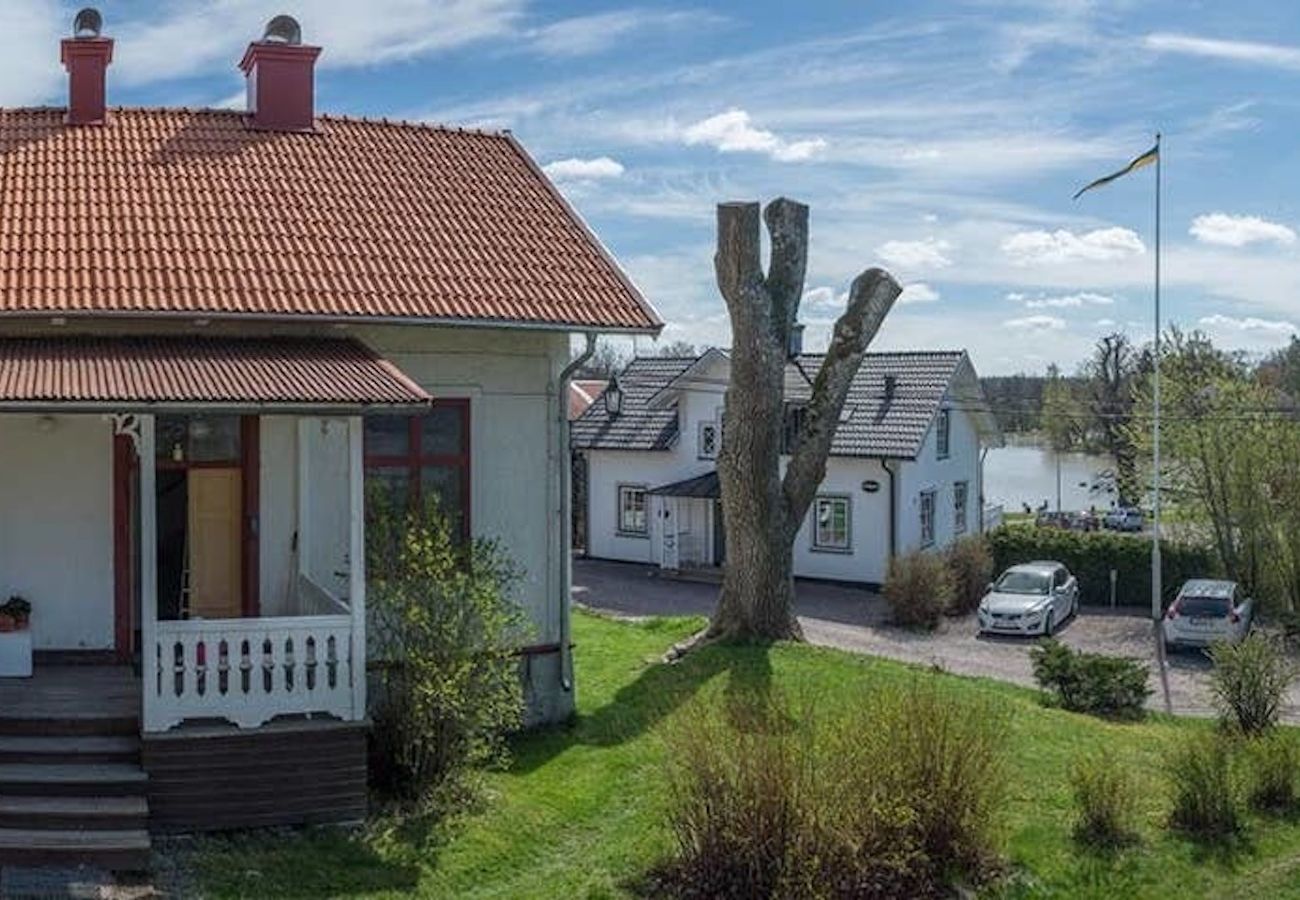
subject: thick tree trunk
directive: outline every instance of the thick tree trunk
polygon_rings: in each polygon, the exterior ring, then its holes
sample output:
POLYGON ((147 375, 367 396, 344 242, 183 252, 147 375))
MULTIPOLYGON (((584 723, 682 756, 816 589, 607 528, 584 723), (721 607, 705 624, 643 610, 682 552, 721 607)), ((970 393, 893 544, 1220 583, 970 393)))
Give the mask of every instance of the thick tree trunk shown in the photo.
POLYGON ((783 479, 780 468, 785 407, 784 386, 791 336, 802 294, 806 264, 808 208, 780 198, 769 205, 764 216, 771 238, 771 260, 765 277, 760 262, 760 206, 752 202, 718 206, 718 246, 715 262, 718 283, 729 312, 732 327, 731 374, 726 397, 723 445, 718 460, 728 557, 719 602, 706 637, 745 640, 800 639, 802 634, 794 614, 793 541, 825 472, 826 459, 847 393, 867 347, 901 289, 885 272, 872 268, 853 283, 847 310, 840 318, 808 404, 804 430, 783 479))

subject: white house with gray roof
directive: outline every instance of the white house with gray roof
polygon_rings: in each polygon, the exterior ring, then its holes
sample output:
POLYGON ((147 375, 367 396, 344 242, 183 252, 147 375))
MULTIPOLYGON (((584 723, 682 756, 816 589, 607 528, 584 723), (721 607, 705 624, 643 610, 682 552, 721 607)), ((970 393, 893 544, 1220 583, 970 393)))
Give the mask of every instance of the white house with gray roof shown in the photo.
MULTIPOLYGON (((891 556, 925 548, 940 548, 983 527, 982 464, 986 449, 1002 445, 1002 437, 965 351, 868 353, 854 381, 833 441, 826 477, 795 542, 796 576, 877 585, 884 581, 891 556)), ((635 358, 616 379, 622 403, 595 402, 571 425, 574 450, 586 456, 588 556, 642 563, 675 570, 721 567, 726 557, 716 460, 724 432, 724 400, 730 365, 727 352, 712 348, 696 358, 635 358)), ((801 413, 822 360, 821 355, 803 354, 791 359, 786 377, 787 441, 796 441, 801 413)))

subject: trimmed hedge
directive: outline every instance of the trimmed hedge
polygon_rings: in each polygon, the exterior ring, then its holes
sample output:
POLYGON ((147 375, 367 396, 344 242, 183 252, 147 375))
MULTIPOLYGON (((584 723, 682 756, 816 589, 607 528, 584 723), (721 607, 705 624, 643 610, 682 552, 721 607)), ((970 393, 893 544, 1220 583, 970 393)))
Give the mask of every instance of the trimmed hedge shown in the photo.
MULTIPOLYGON (((1116 594, 1118 605, 1151 608, 1151 541, 1137 536, 1107 532, 1081 532, 1033 526, 1002 526, 988 535, 998 574, 1013 565, 1038 560, 1052 560, 1065 564, 1079 581, 1081 603, 1095 605, 1110 605, 1110 570, 1117 570, 1116 594)), ((1210 548, 1167 541, 1162 541, 1162 589, 1164 606, 1170 603, 1185 580, 1198 577, 1215 577, 1217 566, 1210 548)))

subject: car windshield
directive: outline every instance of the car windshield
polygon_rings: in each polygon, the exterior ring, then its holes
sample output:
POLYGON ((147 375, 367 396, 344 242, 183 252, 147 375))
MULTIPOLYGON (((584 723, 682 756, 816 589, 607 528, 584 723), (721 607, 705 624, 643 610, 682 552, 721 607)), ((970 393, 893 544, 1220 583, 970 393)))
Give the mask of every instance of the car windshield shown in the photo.
POLYGON ((1207 617, 1222 618, 1227 616, 1230 611, 1230 604, 1228 599, 1223 597, 1207 597, 1191 595, 1186 595, 1178 600, 1178 612, 1184 616, 1193 617, 1207 617))
POLYGON ((1011 570, 1005 573, 996 584, 997 591, 1007 593, 1044 595, 1048 593, 1050 581, 1049 576, 1038 572, 1020 571, 1011 570))

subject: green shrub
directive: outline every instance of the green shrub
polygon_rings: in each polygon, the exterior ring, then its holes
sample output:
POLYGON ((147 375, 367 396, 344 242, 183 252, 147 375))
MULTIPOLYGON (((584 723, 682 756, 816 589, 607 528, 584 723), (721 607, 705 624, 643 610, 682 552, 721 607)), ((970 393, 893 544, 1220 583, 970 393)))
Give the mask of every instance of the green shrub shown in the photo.
POLYGON ((1060 705, 1067 710, 1117 718, 1137 718, 1143 716, 1145 703, 1152 691, 1147 685, 1148 673, 1146 665, 1140 661, 1076 651, 1054 639, 1044 639, 1029 651, 1035 679, 1041 687, 1054 693, 1060 705))
POLYGON ((948 562, 952 575, 954 589, 953 600, 946 612, 952 615, 964 615, 976 611, 994 574, 993 557, 987 541, 982 535, 971 535, 958 540, 948 550, 948 562))
POLYGON ((1221 841, 1236 835, 1243 827, 1241 805, 1233 763, 1231 742, 1222 736, 1201 734, 1189 739, 1171 755, 1167 765, 1174 796, 1171 825, 1200 840, 1221 841))
POLYGON ((1277 722, 1281 707, 1296 676, 1296 669, 1280 640, 1255 631, 1236 644, 1222 643, 1214 645, 1209 652, 1215 666, 1211 675, 1211 690, 1224 725, 1246 734, 1255 734, 1270 728, 1277 722))
POLYGON ((413 803, 454 796, 475 768, 503 760, 506 736, 522 724, 522 683, 515 651, 526 636, 521 609, 508 596, 516 576, 512 564, 493 542, 477 540, 462 545, 454 536, 455 530, 433 503, 410 509, 399 507, 378 491, 367 499, 367 592, 370 621, 370 666, 375 676, 371 696, 371 773, 374 786, 397 801, 413 803))
POLYGON ((1251 767, 1251 779, 1250 800, 1252 807, 1262 811, 1277 813, 1288 813, 1297 809, 1297 773, 1300 769, 1300 751, 1293 736, 1288 732, 1274 730, 1250 740, 1248 751, 1251 767))
POLYGON ((666 732, 669 793, 668 824, 676 845, 675 858, 651 874, 646 894, 719 898, 880 898, 937 896, 953 878, 979 882, 997 853, 997 820, 1005 798, 1004 730, 994 707, 959 702, 931 687, 919 685, 872 699, 862 708, 822 720, 810 706, 796 714, 781 697, 767 694, 699 701, 683 712, 666 732))
MULTIPOLYGON (((1044 559, 1059 561, 1067 566, 1079 581, 1081 603, 1088 605, 1110 605, 1110 570, 1117 571, 1116 593, 1119 604, 1149 609, 1151 604, 1151 543, 1129 535, 1107 532, 1079 532, 1053 528, 1025 527, 1003 527, 990 532, 988 539, 993 553, 996 571, 1001 572, 1009 566, 1044 559)), ((1165 604, 1172 600, 1182 583, 1190 578, 1214 575, 1218 568, 1210 548, 1168 541, 1162 541, 1162 572, 1165 604)))
POLYGON ((1137 803, 1136 784, 1129 772, 1104 755, 1097 755, 1084 760, 1069 774, 1077 815, 1074 833, 1077 840, 1093 847, 1111 849, 1131 844, 1137 840, 1137 803))
POLYGON ((937 627, 945 610, 952 605, 954 593, 953 577, 944 557, 934 552, 915 552, 894 558, 890 565, 888 577, 883 589, 884 596, 890 607, 894 621, 900 625, 930 629, 937 627))

